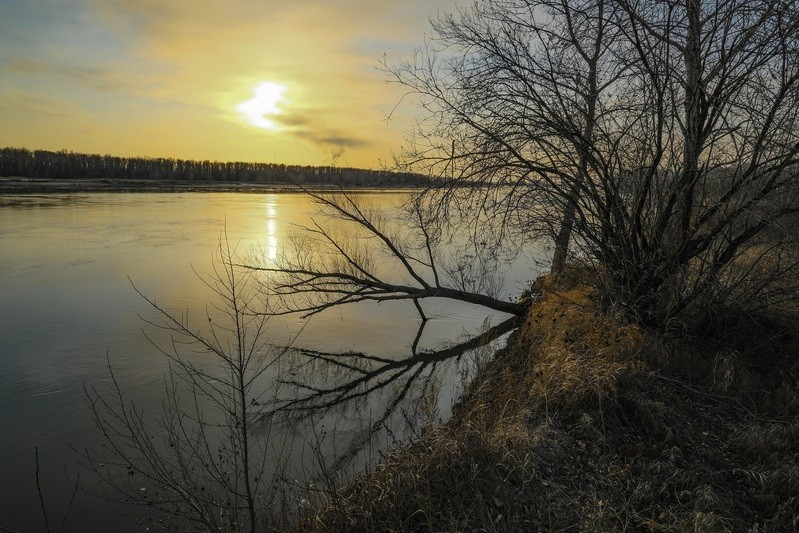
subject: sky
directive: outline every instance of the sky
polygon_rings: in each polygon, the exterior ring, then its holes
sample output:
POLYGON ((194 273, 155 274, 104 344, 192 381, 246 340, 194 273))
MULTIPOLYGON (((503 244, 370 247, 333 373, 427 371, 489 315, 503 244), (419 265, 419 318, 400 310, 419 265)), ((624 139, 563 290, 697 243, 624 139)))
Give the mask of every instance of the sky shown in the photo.
POLYGON ((452 0, 0 0, 0 146, 118 155, 322 165, 382 168, 401 144, 415 109, 403 103, 388 121, 387 116, 402 99, 402 88, 389 82, 379 67, 384 56, 390 65, 410 57, 429 34, 429 18, 455 8, 452 0))

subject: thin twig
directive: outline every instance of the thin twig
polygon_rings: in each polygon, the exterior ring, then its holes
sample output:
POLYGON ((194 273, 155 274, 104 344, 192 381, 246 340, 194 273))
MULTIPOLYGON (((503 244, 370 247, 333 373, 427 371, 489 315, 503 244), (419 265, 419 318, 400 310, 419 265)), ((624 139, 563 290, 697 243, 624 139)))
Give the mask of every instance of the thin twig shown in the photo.
POLYGON ((51 531, 48 518, 42 489, 40 483, 40 478, 39 474, 40 468, 39 462, 38 445, 35 448, 35 456, 36 468, 35 472, 36 480, 37 492, 43 517, 45 522, 46 530, 49 533, 51 531))

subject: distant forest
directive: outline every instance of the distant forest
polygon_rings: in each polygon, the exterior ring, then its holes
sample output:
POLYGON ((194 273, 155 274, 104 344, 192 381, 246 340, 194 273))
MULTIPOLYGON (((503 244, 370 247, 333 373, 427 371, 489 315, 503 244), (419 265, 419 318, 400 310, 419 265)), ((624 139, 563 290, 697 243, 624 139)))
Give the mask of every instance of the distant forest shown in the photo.
POLYGON ((14 148, 1 148, 0 153, 0 176, 56 180, 135 180, 209 182, 237 182, 271 184, 304 184, 387 187, 406 186, 422 186, 428 183, 427 177, 418 174, 328 166, 308 166, 246 162, 201 161, 165 158, 127 158, 104 155, 75 153, 67 151, 51 151, 14 148))

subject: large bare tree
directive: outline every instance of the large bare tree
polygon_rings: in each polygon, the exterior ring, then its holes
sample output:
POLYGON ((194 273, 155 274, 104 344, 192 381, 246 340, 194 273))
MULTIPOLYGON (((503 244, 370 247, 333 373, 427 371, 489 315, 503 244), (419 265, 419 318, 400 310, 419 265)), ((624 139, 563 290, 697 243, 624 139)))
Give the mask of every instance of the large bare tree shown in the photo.
POLYGON ((387 68, 394 80, 407 88, 420 108, 420 117, 398 161, 405 166, 437 177, 440 185, 427 192, 427 208, 445 222, 452 209, 485 214, 471 218, 475 237, 505 249, 548 231, 554 245, 553 272, 563 269, 571 240, 584 258, 601 267, 607 282, 604 293, 638 320, 657 326, 698 313, 694 307, 726 297, 770 291, 769 304, 792 295, 791 279, 794 214, 799 207, 795 185, 798 142, 797 37, 799 10, 794 2, 782 0, 736 1, 660 1, 488 0, 433 22, 433 36, 412 62, 387 68))
POLYGON ((433 21, 433 35, 426 47, 417 51, 413 61, 385 67, 393 80, 406 87, 421 111, 407 142, 397 158, 400 166, 427 173, 437 179, 438 187, 431 188, 428 205, 440 211, 441 220, 448 220, 451 210, 484 213, 482 218, 470 217, 475 235, 499 248, 512 248, 533 238, 551 236, 555 245, 552 269, 559 272, 565 264, 572 230, 583 189, 592 187, 589 175, 594 150, 603 146, 600 122, 626 108, 627 102, 618 98, 618 87, 630 73, 630 52, 622 47, 623 33, 618 21, 620 8, 615 1, 536 1, 498 0, 483 2, 433 21))
MULTIPOLYGON (((594 270, 594 279, 606 303, 639 323, 660 329, 702 331, 733 304, 744 302, 749 310, 795 300, 797 285, 797 235, 799 139, 799 11, 794 2, 783 0, 484 0, 432 21, 433 34, 411 62, 384 66, 391 79, 406 88, 419 116, 398 159, 401 168, 427 174, 436 182, 408 203, 407 215, 401 222, 367 210, 347 195, 315 197, 325 215, 305 230, 305 240, 279 262, 256 267, 270 273, 270 291, 285 300, 278 312, 319 313, 332 307, 366 301, 406 300, 417 306, 421 332, 427 319, 420 302, 432 297, 460 300, 517 316, 525 314, 525 303, 498 298, 493 272, 532 240, 551 239, 553 272, 561 273, 570 255, 594 270), (469 254, 446 265, 439 246, 461 238, 469 254), (353 227, 347 235, 334 232, 324 216, 353 227)), ((311 398, 347 399, 354 393, 409 375, 421 364, 417 337, 405 364, 350 354, 313 354, 351 369, 358 377, 347 384, 309 391, 311 398)))

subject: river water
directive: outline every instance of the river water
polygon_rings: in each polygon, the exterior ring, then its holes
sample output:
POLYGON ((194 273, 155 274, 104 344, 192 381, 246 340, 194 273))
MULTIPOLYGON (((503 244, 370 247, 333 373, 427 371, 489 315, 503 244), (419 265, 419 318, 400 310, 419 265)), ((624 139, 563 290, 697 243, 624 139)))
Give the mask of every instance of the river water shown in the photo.
MULTIPOLYGON (((212 271, 214 254, 223 229, 242 257, 254 251, 271 258, 280 254, 294 225, 308 225, 317 210, 307 197, 297 194, 174 193, 120 194, 77 194, 0 196, 0 443, 0 527, 27 532, 44 528, 36 485, 34 449, 38 447, 41 485, 51 524, 58 524, 66 509, 75 480, 81 472, 76 451, 99 444, 85 398, 84 385, 106 392, 110 387, 107 359, 128 396, 146 413, 157 411, 162 400, 167 362, 142 334, 149 329, 141 317, 152 318, 152 310, 130 284, 174 313, 201 317, 214 297, 200 279, 212 271)), ((329 311, 305 323, 292 317, 270 320, 269 340, 280 345, 293 341, 295 345, 329 351, 357 350, 394 358, 408 354, 420 319, 410 303, 375 306, 370 304, 329 311)), ((480 329, 488 315, 484 310, 463 304, 440 302, 425 305, 430 320, 419 348, 434 348, 480 329)), ((123 519, 88 492, 78 491, 68 520, 70 531, 107 531, 112 523, 116 532, 143 530, 132 520, 123 519)), ((409 193, 368 193, 368 202, 390 213, 409 193)), ((522 266, 509 272, 505 293, 517 294, 536 273, 522 266)), ((452 378, 441 387, 442 417, 457 389, 452 378)), ((381 407, 370 401, 358 408, 366 423, 381 407)), ((357 424, 340 423, 345 439, 357 424)), ((497 314, 494 324, 505 317, 497 314)))

